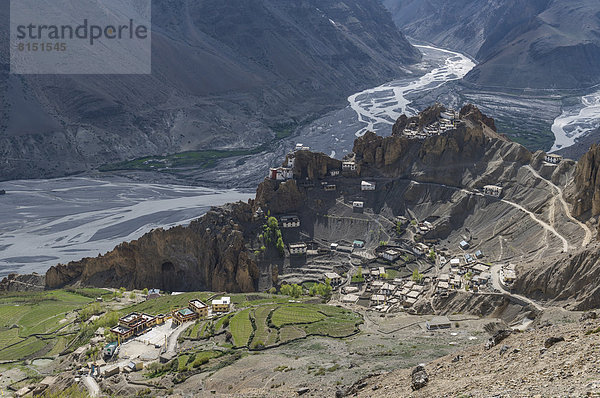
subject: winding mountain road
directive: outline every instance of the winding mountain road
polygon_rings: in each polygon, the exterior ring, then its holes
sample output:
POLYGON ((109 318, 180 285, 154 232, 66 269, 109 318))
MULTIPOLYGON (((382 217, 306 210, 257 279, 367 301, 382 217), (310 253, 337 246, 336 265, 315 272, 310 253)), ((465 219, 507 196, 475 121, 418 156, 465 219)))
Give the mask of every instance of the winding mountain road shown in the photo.
POLYGON ((585 234, 581 247, 585 247, 591 242, 592 236, 592 232, 589 227, 572 216, 570 210, 566 201, 564 200, 562 188, 556 185, 551 181, 544 178, 535 170, 529 165, 524 167, 533 174, 537 178, 542 180, 552 187, 557 193, 555 198, 560 201, 563 208, 567 217, 573 222, 578 225, 584 230, 585 234))

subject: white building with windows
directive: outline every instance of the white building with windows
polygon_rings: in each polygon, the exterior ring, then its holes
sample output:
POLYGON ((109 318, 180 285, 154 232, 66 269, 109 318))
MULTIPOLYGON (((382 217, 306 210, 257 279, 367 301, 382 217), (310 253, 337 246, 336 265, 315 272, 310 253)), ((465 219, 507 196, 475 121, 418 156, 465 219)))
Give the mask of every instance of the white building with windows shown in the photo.
POLYGON ((487 195, 499 198, 502 195, 503 189, 502 187, 493 185, 487 185, 485 186, 484 187, 484 194, 487 195))
POLYGON ((347 171, 356 171, 356 163, 353 161, 344 161, 342 164, 342 170, 347 171))
POLYGON ((289 250, 291 255, 299 255, 306 254, 307 252, 307 244, 305 243, 295 243, 289 245, 289 250))
POLYGON ((376 188, 376 184, 371 182, 363 181, 361 183, 361 190, 364 191, 374 191, 376 188))
POLYGON ((559 155, 555 154, 546 154, 545 159, 546 162, 553 164, 559 164, 563 159, 563 157, 559 155))

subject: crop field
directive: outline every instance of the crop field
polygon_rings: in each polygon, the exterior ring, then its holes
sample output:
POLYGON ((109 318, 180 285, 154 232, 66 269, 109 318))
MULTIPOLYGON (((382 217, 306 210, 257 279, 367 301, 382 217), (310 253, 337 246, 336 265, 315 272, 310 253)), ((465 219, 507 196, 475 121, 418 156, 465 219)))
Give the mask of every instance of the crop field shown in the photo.
POLYGON ((311 335, 327 336, 337 338, 346 337, 355 334, 358 330, 358 325, 363 322, 361 316, 348 310, 326 305, 288 303, 283 304, 275 303, 256 306, 237 313, 230 320, 229 327, 236 347, 247 347, 251 349, 260 349, 274 346, 311 335))
POLYGON ((239 312, 231 318, 230 325, 230 329, 233 339, 234 345, 237 347, 242 347, 247 346, 250 337, 253 331, 253 327, 250 318, 250 309, 246 309, 239 312))
POLYGON ((319 321, 325 318, 324 314, 309 306, 301 305, 290 305, 286 306, 283 306, 275 310, 272 317, 272 322, 274 326, 279 328, 285 325, 291 325, 301 323, 311 323, 319 321))
POLYGON ((73 335, 72 321, 75 317, 74 311, 79 310, 95 300, 91 297, 103 296, 111 292, 100 289, 82 289, 72 291, 62 290, 46 292, 24 293, 8 293, 0 295, 0 360, 16 360, 25 358, 35 355, 53 355, 61 351, 66 345, 69 336, 73 335), (66 318, 71 313, 70 320, 66 318))
POLYGON ((144 312, 153 315, 164 314, 168 313, 172 310, 188 306, 189 301, 195 299, 199 299, 207 304, 211 304, 206 302, 214 294, 206 292, 196 292, 192 293, 186 293, 175 295, 165 295, 154 299, 148 300, 142 303, 134 305, 126 309, 125 312, 144 312))

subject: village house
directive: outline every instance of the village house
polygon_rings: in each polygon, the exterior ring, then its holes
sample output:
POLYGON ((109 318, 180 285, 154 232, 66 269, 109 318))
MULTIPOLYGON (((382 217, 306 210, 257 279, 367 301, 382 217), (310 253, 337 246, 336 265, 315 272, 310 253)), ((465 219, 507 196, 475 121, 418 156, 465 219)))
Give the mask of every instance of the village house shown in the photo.
POLYGON ((449 283, 444 281, 439 281, 437 285, 437 291, 441 293, 446 292, 448 291, 449 287, 449 283))
POLYGON ((327 183, 328 184, 325 184, 323 188, 324 188, 325 191, 336 191, 337 188, 335 184, 331 184, 327 183))
POLYGON ((172 313, 173 322, 177 325, 180 325, 186 322, 188 322, 194 320, 198 318, 198 314, 190 309, 190 308, 185 307, 187 308, 183 308, 176 310, 175 309, 172 313))
POLYGON ((297 143, 295 147, 295 151, 310 151, 310 147, 304 145, 300 143, 297 143))
POLYGON ((451 328, 451 323, 448 317, 444 316, 437 316, 426 322, 427 331, 428 330, 433 330, 446 329, 451 328))
POLYGON ((406 217, 402 216, 396 216, 395 219, 396 222, 402 224, 400 225, 405 225, 407 224, 409 220, 406 217))
POLYGON ((221 297, 221 299, 218 299, 212 300, 211 304, 213 313, 222 313, 229 312, 231 304, 231 298, 229 297, 221 297))
POLYGON ((453 267, 458 267, 462 264, 461 263, 459 258, 455 258, 450 260, 450 266, 453 267))
POLYGON ((134 336, 134 332, 132 329, 125 326, 118 325, 112 328, 111 327, 111 332, 116 335, 120 342, 121 341, 126 340, 134 336))
POLYGON ((342 170, 345 171, 356 171, 356 163, 353 161, 344 161, 342 164, 342 170))
POLYGON ((376 184, 371 182, 363 181, 361 183, 361 190, 364 191, 374 191, 376 188, 376 184))
POLYGON ((291 255, 302 255, 307 253, 307 244, 305 243, 294 243, 289 245, 289 251, 291 255))
POLYGON ((393 249, 389 249, 382 253, 382 257, 386 260, 391 262, 395 261, 400 257, 401 253, 398 251, 393 249))
POLYGON ((365 244, 365 242, 360 240, 355 240, 353 243, 353 247, 358 248, 364 248, 365 244))
POLYGON ((429 253, 430 250, 429 246, 426 245, 422 243, 416 243, 413 248, 413 251, 416 255, 421 256, 426 254, 429 253))
POLYGON ((459 245, 462 250, 468 250, 470 248, 470 244, 466 241, 464 240, 460 242, 459 245))
POLYGON ((158 289, 150 289, 146 297, 146 300, 154 299, 160 297, 160 290, 158 289))
POLYGON ((189 301, 188 309, 189 308, 196 313, 200 319, 204 319, 204 318, 208 317, 208 305, 197 299, 196 299, 189 301))
POLYGON ((502 195, 503 189, 502 187, 493 185, 488 185, 484 186, 484 194, 490 196, 492 196, 498 198, 502 195))
POLYGON ((373 294, 375 295, 372 295, 370 301, 372 306, 373 305, 379 305, 384 304, 386 299, 384 295, 377 294, 373 294))
POLYGON ((339 175, 340 174, 340 170, 334 169, 336 170, 332 170, 329 172, 330 176, 334 177, 339 175))
POLYGON ((328 272, 324 274, 324 277, 327 281, 327 278, 330 282, 331 286, 337 286, 341 284, 342 282, 342 277, 338 274, 334 272, 328 272))
POLYGON ((364 207, 364 202, 360 201, 355 201, 353 202, 352 203, 353 209, 363 209, 364 207))
POLYGON ((512 284, 516 279, 516 273, 514 269, 506 268, 502 268, 500 272, 500 276, 503 283, 508 284, 512 284))
POLYGON ((388 283, 385 283, 381 286, 380 293, 386 296, 390 296, 393 295, 394 292, 396 288, 397 287, 393 285, 388 283))
POLYGON ((155 317, 151 316, 151 315, 134 312, 119 319, 119 325, 132 330, 135 335, 139 334, 149 328, 155 325, 155 317))
POLYGON ((288 180, 293 178, 293 172, 291 168, 279 167, 277 168, 271 168, 270 171, 269 178, 273 180, 282 181, 288 180))
POLYGON ((480 259, 484 257, 483 252, 481 250, 477 250, 474 255, 478 259, 480 259))
POLYGON ((546 154, 545 159, 546 162, 553 164, 559 164, 563 159, 563 157, 559 155, 555 154, 546 154))
POLYGON ((300 227, 300 221, 298 217, 296 216, 282 216, 279 221, 283 229, 284 228, 296 228, 300 227))

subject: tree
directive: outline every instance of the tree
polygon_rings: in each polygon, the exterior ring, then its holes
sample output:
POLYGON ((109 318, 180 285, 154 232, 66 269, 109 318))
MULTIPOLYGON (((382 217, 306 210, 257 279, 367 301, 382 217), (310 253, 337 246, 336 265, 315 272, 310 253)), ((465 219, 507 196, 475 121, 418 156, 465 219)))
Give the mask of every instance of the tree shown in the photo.
POLYGON ((277 240, 276 246, 279 252, 280 256, 284 257, 285 255, 284 243, 281 236, 277 240))
POLYGON ((431 249, 428 256, 429 256, 429 259, 433 262, 435 262, 436 258, 436 254, 434 250, 435 249, 431 249))
POLYGON ((133 300, 136 299, 137 296, 136 295, 134 292, 131 292, 129 296, 129 299, 133 300))
POLYGON ((355 275, 359 278, 362 278, 363 276, 362 271, 363 273, 362 268, 363 267, 358 267, 357 272, 355 275))
POLYGON ((126 288, 122 287, 121 288, 120 286, 119 291, 122 293, 126 292, 126 288))
POLYGON ((419 272, 418 268, 415 268, 412 275, 412 278, 411 278, 414 282, 419 283, 422 281, 423 277, 423 275, 419 273, 419 272))
POLYGON ((273 287, 269 289, 268 292, 269 294, 273 294, 272 295, 277 293, 277 289, 274 287, 273 287))
POLYGON ((144 296, 148 295, 148 288, 144 288, 142 292, 144 296))
POLYGON ((279 225, 278 220, 274 217, 269 217, 267 221, 267 225, 271 230, 275 230, 278 229, 279 225))

